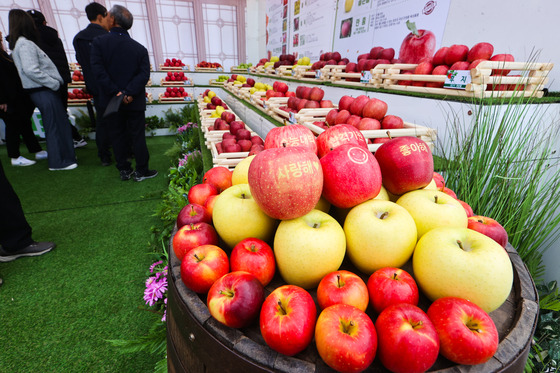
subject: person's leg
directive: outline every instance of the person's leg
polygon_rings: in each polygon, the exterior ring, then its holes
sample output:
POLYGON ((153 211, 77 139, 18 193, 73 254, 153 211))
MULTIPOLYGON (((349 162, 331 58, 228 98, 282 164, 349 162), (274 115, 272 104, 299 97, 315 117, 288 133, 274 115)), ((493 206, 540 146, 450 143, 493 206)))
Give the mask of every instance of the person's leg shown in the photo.
POLYGON ((111 141, 106 124, 106 122, 103 116, 105 109, 106 108, 96 104, 99 100, 94 99, 94 103, 96 114, 96 126, 95 130, 96 132, 96 143, 98 151, 98 155, 102 163, 107 164, 111 162, 111 141))
POLYGON ((12 113, 6 113, 3 119, 5 124, 5 135, 6 145, 8 157, 12 159, 16 159, 20 157, 20 133, 18 129, 17 117, 12 113))
POLYGON ((127 113, 127 130, 130 136, 136 164, 136 171, 144 175, 148 171, 149 153, 146 143, 145 132, 145 111, 131 111, 127 113))
POLYGON ((22 109, 20 117, 20 126, 19 128, 21 136, 27 148, 30 153, 36 153, 42 151, 42 148, 33 131, 32 118, 35 106, 29 98, 29 101, 22 109))
MULTIPOLYGON (((64 83, 66 84, 62 84, 57 93, 63 105, 64 110, 67 114, 68 104, 68 84, 64 83)), ((79 133, 76 127, 68 120, 68 122, 70 126, 71 133, 73 141, 75 141, 79 143, 80 141, 84 141, 84 144, 78 146, 82 146, 86 145, 86 144, 81 135, 79 133)))
MULTIPOLYGON (((104 119, 105 124, 109 130, 109 134, 112 144, 117 168, 121 173, 121 179, 123 172, 127 173, 129 179, 132 172, 131 165, 127 158, 128 152, 128 144, 126 126, 126 114, 120 111, 104 119)), ((128 180, 127 178, 122 180, 128 180)))

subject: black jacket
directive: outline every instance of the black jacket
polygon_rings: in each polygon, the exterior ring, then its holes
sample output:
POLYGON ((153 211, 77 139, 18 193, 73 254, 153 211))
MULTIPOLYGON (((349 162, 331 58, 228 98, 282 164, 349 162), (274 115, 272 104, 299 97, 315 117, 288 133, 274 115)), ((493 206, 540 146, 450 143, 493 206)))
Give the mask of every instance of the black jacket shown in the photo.
MULTIPOLYGON (((11 58, 5 51, 0 50, 0 104, 8 104, 8 112, 19 111, 34 105, 28 95, 24 90, 16 67, 11 58)), ((4 112, 0 110, 0 117, 4 112)))
POLYGON ((73 42, 74 50, 75 48, 77 62, 81 65, 83 75, 88 92, 97 97, 99 93, 99 86, 95 78, 91 69, 90 54, 92 41, 97 37, 109 33, 101 26, 91 22, 86 28, 82 30, 74 37, 73 42))
POLYGON ((66 84, 71 83, 71 76, 68 62, 62 41, 58 36, 58 33, 55 29, 45 25, 40 25, 37 27, 39 36, 38 45, 47 55, 53 62, 62 78, 66 84))
POLYGON ((127 105, 121 105, 121 110, 134 111, 142 111, 146 109, 145 86, 150 76, 150 63, 147 49, 139 43, 132 39, 126 31, 119 27, 113 27, 108 34, 95 38, 92 43, 91 54, 91 65, 93 74, 100 87, 100 104, 105 107, 111 98, 119 92, 133 97, 133 101, 127 105))

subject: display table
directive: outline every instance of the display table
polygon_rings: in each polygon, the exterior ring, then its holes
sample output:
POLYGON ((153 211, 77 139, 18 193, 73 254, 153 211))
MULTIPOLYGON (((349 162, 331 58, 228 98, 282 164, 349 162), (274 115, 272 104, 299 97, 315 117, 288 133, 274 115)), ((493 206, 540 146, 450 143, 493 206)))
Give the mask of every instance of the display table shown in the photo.
MULTIPOLYGON (((170 255, 168 279, 167 332, 168 372, 189 372, 193 373, 256 372, 334 372, 320 358, 313 341, 304 351, 292 357, 277 353, 266 345, 260 333, 258 322, 247 328, 233 329, 222 325, 211 316, 206 305, 206 296, 197 294, 186 288, 180 277, 180 264, 170 244, 168 251, 170 255)), ((485 364, 473 366, 459 366, 440 356, 430 371, 445 372, 523 372, 531 346, 532 337, 536 327, 539 307, 536 289, 528 270, 513 247, 508 244, 507 250, 513 265, 514 275, 514 282, 512 290, 507 300, 501 307, 490 314, 498 329, 500 342, 499 347, 494 357, 485 364)), ((365 372, 387 372, 377 358, 365 372)), ((266 288, 265 295, 284 283, 277 274, 273 281, 266 288)), ((431 302, 421 296, 419 307, 425 311, 431 302)), ((341 267, 358 273, 346 260, 341 267)), ((375 315, 369 306, 367 312, 375 322, 375 315)), ((311 290, 311 294, 317 303, 315 290, 311 290)), ((404 269, 411 272, 410 262, 404 269)), ((362 276, 367 282, 367 277, 362 276)))

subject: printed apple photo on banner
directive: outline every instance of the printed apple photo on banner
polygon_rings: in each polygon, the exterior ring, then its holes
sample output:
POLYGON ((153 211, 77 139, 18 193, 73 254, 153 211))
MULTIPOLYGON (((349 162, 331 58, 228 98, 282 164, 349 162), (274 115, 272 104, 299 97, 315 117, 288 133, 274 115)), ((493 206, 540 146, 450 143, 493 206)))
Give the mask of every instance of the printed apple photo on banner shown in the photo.
POLYGON ((293 47, 297 47, 299 44, 299 34, 295 34, 293 38, 293 47))
POLYGON ((301 5, 301 1, 300 0, 296 0, 294 3, 294 15, 298 15, 300 12, 301 5))
POLYGON ((347 38, 351 36, 352 28, 353 18, 347 18, 349 19, 342 20, 341 24, 340 39, 345 38, 347 38))
POLYGON ((294 31, 298 31, 299 29, 299 18, 300 17, 294 19, 294 31))

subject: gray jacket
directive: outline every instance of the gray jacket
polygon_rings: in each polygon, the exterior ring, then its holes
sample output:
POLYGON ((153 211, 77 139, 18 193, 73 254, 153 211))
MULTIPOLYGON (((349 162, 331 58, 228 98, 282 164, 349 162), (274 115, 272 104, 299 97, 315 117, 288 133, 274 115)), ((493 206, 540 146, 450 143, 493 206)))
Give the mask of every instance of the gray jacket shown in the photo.
POLYGON ((33 42, 22 36, 20 36, 17 41, 13 51, 12 56, 20 77, 24 89, 29 89, 45 87, 49 88, 54 91, 58 90, 63 81, 56 67, 49 57, 33 42))

